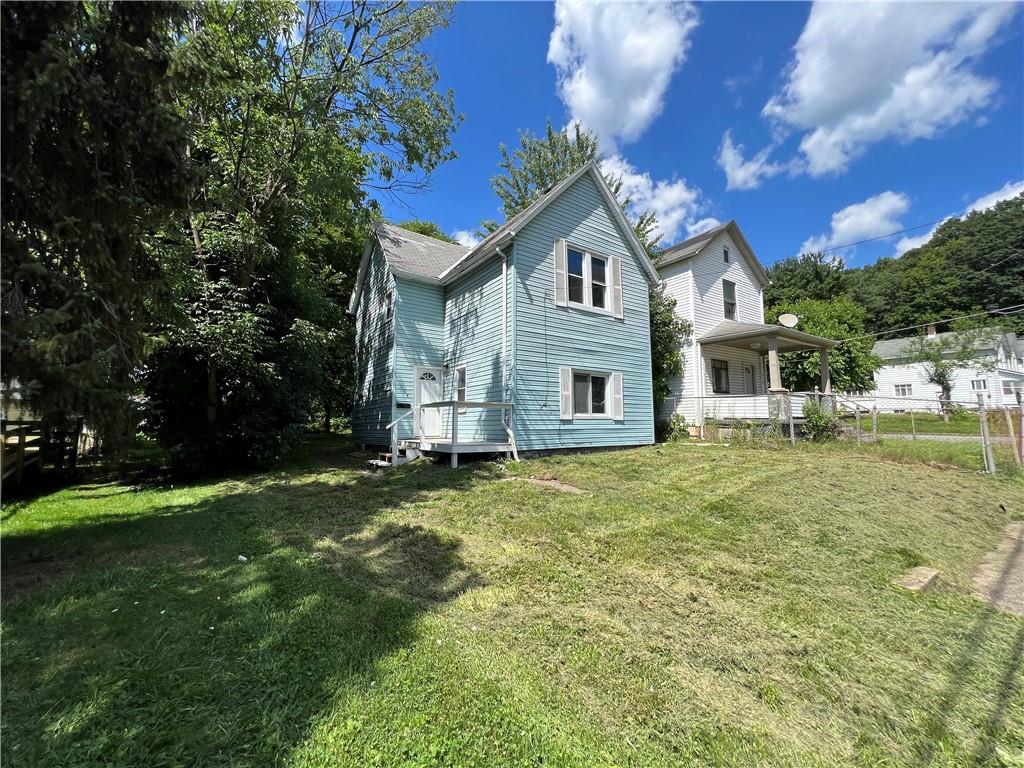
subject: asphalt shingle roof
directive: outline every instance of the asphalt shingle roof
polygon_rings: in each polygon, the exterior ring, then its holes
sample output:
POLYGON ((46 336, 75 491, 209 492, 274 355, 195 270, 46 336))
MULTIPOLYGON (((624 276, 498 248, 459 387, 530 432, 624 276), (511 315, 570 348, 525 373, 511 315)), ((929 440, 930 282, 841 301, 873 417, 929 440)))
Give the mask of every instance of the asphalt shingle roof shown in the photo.
POLYGON ((701 248, 734 223, 733 221, 728 221, 668 248, 661 255, 662 259, 666 259, 670 257, 674 260, 680 259, 698 252, 701 248))
POLYGON ((435 278, 468 253, 468 248, 407 230, 388 223, 382 223, 377 226, 377 236, 389 265, 400 271, 435 278))
MULTIPOLYGON (((911 343, 918 337, 912 336, 883 340, 876 342, 873 349, 874 353, 884 360, 893 360, 905 358, 911 343)), ((998 333, 984 335, 979 337, 975 346, 976 351, 984 350, 997 349, 1004 334, 998 333)), ((935 334, 935 339, 942 339, 956 336, 952 331, 935 334)), ((1015 339, 1010 341, 1011 348, 1014 344, 1015 339)))

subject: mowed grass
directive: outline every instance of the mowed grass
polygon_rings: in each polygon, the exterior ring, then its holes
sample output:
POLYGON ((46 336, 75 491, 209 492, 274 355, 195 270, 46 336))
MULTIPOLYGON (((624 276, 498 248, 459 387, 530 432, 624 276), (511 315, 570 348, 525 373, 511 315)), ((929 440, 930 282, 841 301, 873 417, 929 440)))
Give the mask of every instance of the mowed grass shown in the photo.
POLYGON ((158 488, 100 485, 77 487, 3 509, 3 716, 0 755, 4 766, 164 765, 241 766, 925 766, 1018 765, 1024 745, 1024 619, 991 610, 970 596, 972 569, 1024 507, 1020 481, 894 462, 869 450, 670 446, 540 459, 501 467, 479 463, 456 470, 416 462, 380 476, 366 475, 345 442, 316 438, 288 469, 221 482, 158 488), (894 578, 918 563, 939 568, 942 586, 922 596, 891 585, 894 578), (577 495, 508 476, 552 477, 585 491, 577 495))
MULTIPOLYGON (((911 414, 907 413, 903 414, 881 413, 877 416, 879 434, 912 434, 913 429, 919 434, 980 435, 980 418, 975 412, 963 411, 951 415, 948 421, 943 419, 940 414, 923 412, 911 414)), ((994 436, 1008 436, 1010 431, 1002 408, 988 411, 989 433, 994 436)), ((867 433, 871 428, 871 416, 862 416, 862 429, 867 433)), ((1018 417, 1015 411, 1011 411, 1015 434, 1018 428, 1018 417)))
MULTIPOLYGON (((861 455, 877 455, 884 458, 911 463, 928 463, 979 472, 984 470, 981 441, 956 442, 923 439, 913 440, 880 437, 877 443, 866 442, 857 447, 847 440, 828 448, 852 451, 861 455)), ((1012 444, 995 442, 990 446, 998 475, 1021 477, 1021 471, 1017 466, 1012 444)))

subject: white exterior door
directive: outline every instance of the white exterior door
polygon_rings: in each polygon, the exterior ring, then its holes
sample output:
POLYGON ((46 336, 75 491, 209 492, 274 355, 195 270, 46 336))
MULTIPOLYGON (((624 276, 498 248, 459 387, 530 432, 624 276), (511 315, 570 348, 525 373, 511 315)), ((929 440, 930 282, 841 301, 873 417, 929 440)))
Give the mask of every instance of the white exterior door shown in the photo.
POLYGON ((443 399, 443 393, 442 382, 443 372, 441 368, 427 367, 415 367, 415 402, 418 418, 417 433, 427 437, 440 437, 442 433, 441 409, 437 407, 419 409, 419 404, 439 401, 443 399))
POLYGON ((744 382, 745 394, 756 394, 755 383, 755 370, 753 365, 749 364, 743 364, 744 382))

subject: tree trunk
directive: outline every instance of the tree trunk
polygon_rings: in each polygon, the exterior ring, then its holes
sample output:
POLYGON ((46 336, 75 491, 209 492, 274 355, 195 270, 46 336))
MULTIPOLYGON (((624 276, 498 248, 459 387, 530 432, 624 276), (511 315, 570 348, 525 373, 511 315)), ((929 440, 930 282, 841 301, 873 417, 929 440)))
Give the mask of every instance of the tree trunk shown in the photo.
POLYGON ((218 393, 217 371, 216 364, 212 359, 208 360, 207 386, 206 420, 208 426, 213 426, 216 420, 217 415, 218 393))
POLYGON ((331 421, 333 412, 330 397, 325 395, 323 398, 323 408, 324 412, 323 427, 323 432, 327 433, 331 433, 331 421))

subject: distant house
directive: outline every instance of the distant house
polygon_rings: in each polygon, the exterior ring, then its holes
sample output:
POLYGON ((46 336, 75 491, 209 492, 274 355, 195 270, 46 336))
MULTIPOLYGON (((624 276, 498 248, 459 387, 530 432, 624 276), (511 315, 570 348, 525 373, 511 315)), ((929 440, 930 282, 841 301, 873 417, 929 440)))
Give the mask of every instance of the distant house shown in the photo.
MULTIPOLYGON (((979 393, 983 396, 986 405, 993 407, 1016 404, 1016 392, 1024 390, 1024 342, 1013 333, 995 332, 979 336, 975 349, 978 359, 989 363, 975 368, 960 369, 955 372, 951 400, 968 408, 977 406, 979 393)), ((876 342, 874 351, 885 363, 875 374, 875 390, 869 393, 859 393, 873 400, 879 411, 892 412, 915 410, 938 411, 941 388, 928 382, 922 364, 908 361, 908 351, 914 336, 876 342)), ((938 340, 951 335, 947 333, 936 333, 935 326, 928 326, 927 337, 938 340)))
POLYGON ((365 445, 389 445, 393 461, 423 453, 450 454, 454 466, 460 453, 486 453, 649 444, 654 441, 648 291, 659 277, 595 164, 591 163, 572 174, 473 248, 457 246, 383 223, 366 245, 348 310, 356 317, 357 378, 352 424, 354 438, 365 445))
POLYGON ((676 300, 676 314, 693 323, 693 345, 683 349, 684 374, 672 382, 671 392, 662 409, 663 419, 679 413, 691 425, 700 426, 708 419, 733 419, 763 421, 778 417, 777 405, 782 402, 793 409, 795 418, 802 417, 802 407, 815 393, 791 395, 782 385, 778 353, 796 351, 816 351, 820 357, 821 382, 819 392, 832 393, 827 351, 835 342, 791 328, 764 323, 763 289, 769 278, 736 222, 730 221, 667 249, 659 260, 658 269, 668 295, 676 300))

